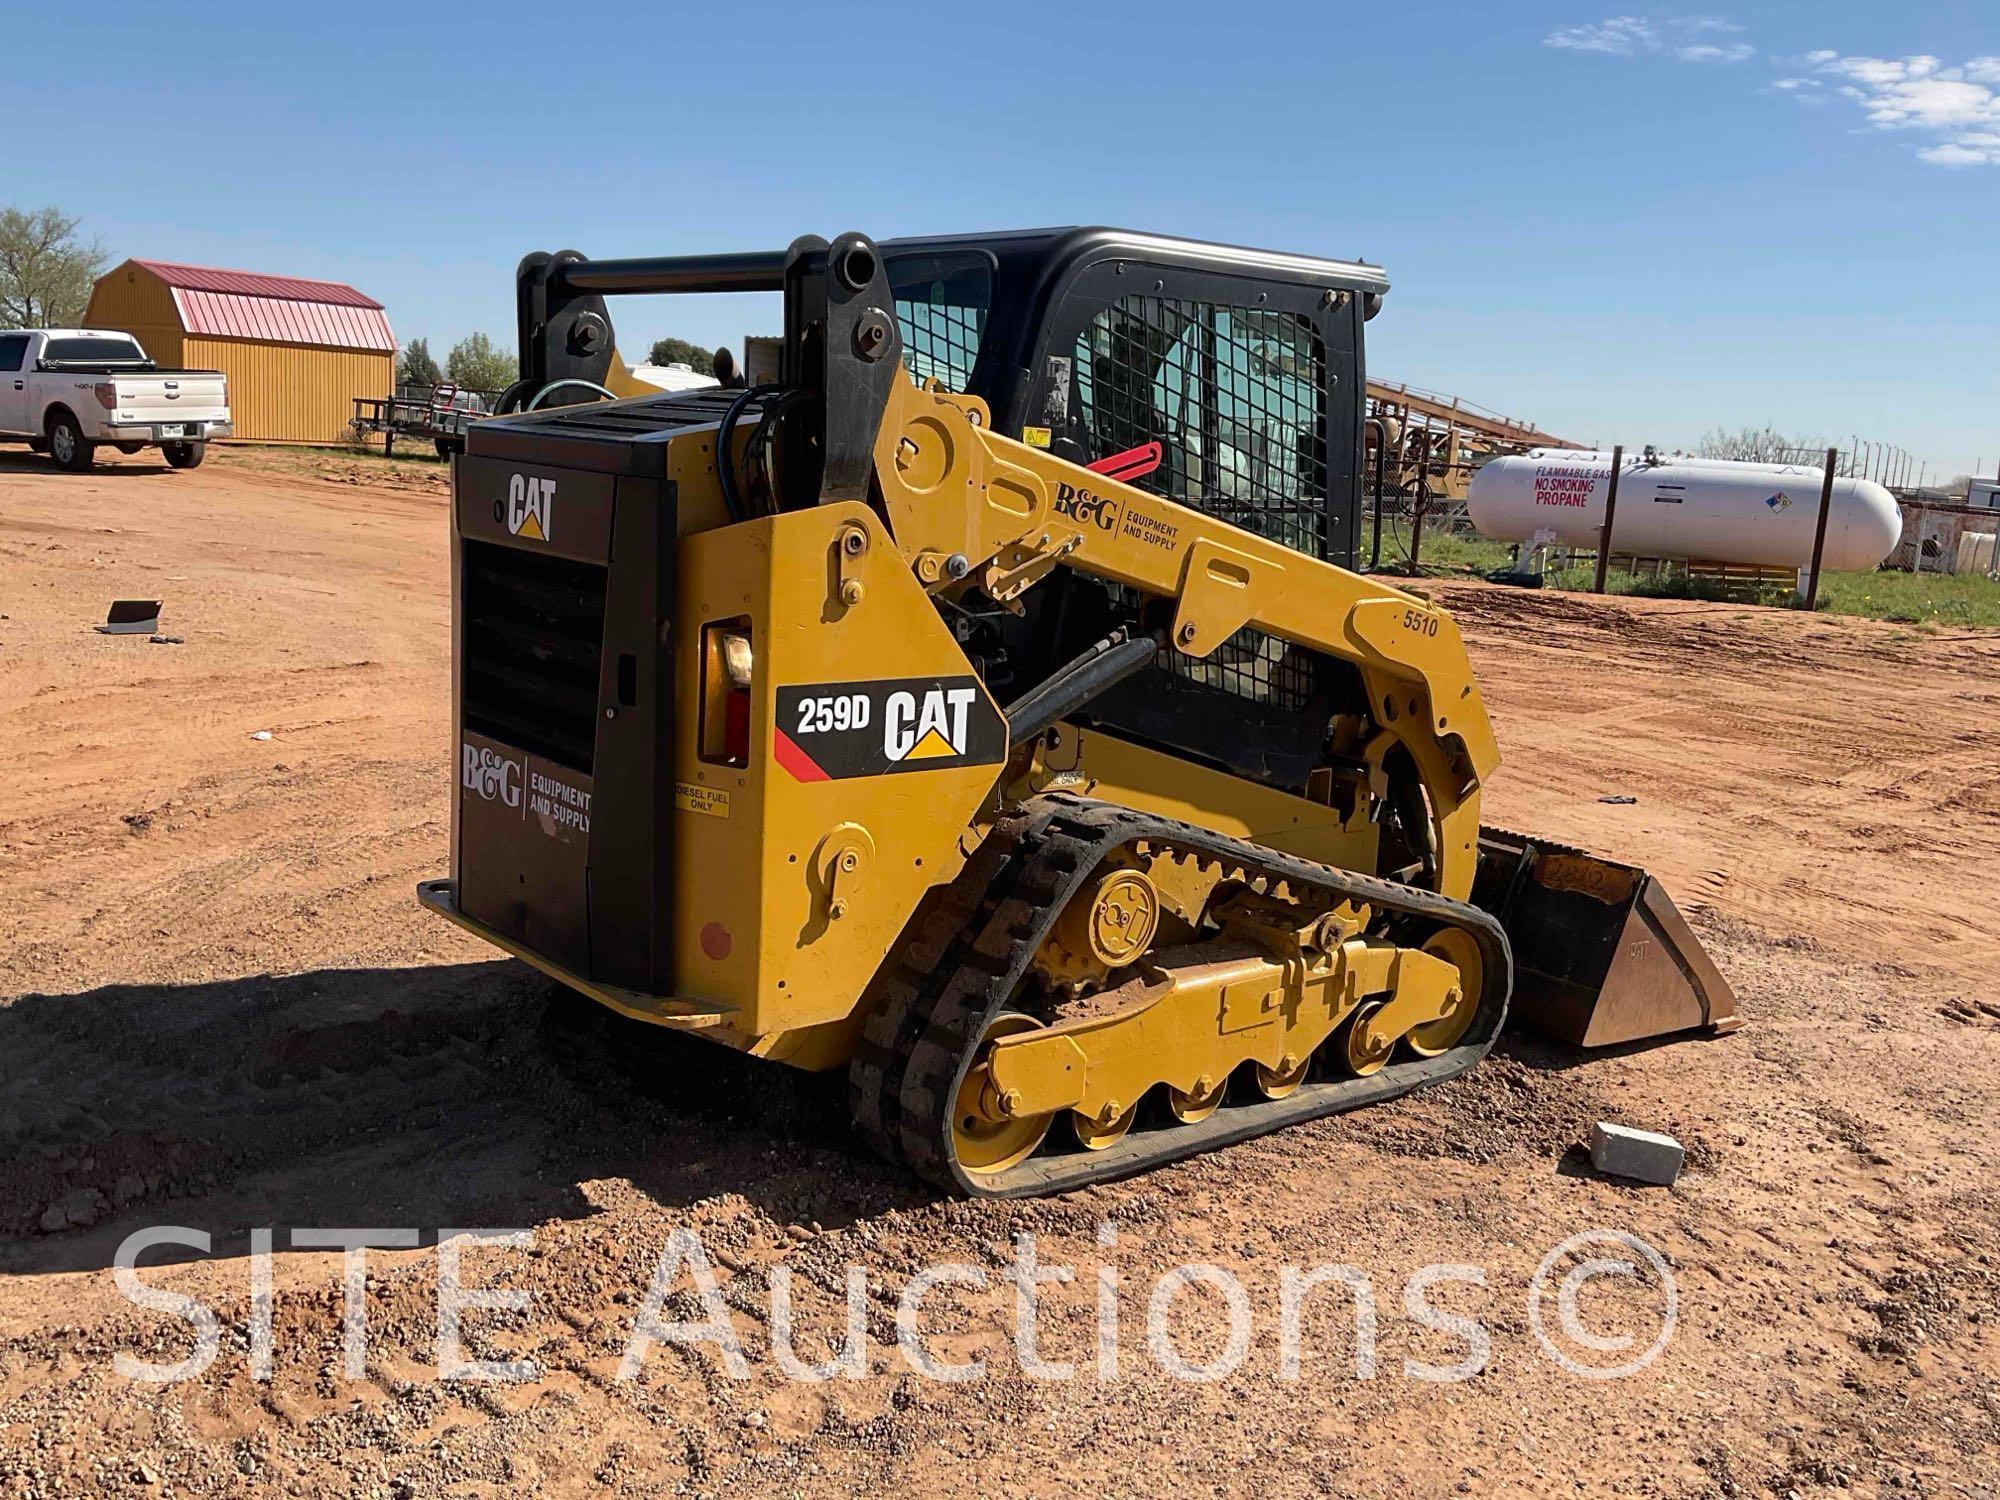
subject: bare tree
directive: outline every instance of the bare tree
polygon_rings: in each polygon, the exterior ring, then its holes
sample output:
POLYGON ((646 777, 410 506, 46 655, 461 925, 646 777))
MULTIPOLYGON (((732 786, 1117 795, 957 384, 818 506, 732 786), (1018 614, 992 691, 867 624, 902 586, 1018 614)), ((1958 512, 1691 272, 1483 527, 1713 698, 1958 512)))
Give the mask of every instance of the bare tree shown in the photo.
POLYGON ((0 209, 0 327, 32 328, 74 325, 83 319, 94 285, 108 256, 97 241, 81 242, 75 235, 81 220, 51 205, 32 212, 9 206, 0 209))
POLYGON ((1770 462, 1787 461, 1803 450, 1824 450, 1826 444, 1819 439, 1806 437, 1789 438, 1772 427, 1754 428, 1746 426, 1734 432, 1718 427, 1703 437, 1697 445, 1697 455, 1704 458, 1770 462))

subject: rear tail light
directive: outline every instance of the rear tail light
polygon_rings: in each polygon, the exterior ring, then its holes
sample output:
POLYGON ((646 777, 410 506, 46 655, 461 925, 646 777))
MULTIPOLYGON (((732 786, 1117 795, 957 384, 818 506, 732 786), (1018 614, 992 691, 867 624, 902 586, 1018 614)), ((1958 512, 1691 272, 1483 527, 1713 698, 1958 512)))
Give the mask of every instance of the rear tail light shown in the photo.
POLYGON ((93 386, 94 395, 101 407, 108 411, 116 410, 117 404, 117 389, 114 382, 99 382, 93 386))
POLYGON ((751 693, 754 665, 749 618, 740 618, 708 624, 703 628, 700 757, 706 762, 741 767, 749 762, 751 693))
POLYGON ((748 762, 750 735, 750 695, 747 689, 730 691, 726 702, 725 748, 729 764, 744 765, 748 762))

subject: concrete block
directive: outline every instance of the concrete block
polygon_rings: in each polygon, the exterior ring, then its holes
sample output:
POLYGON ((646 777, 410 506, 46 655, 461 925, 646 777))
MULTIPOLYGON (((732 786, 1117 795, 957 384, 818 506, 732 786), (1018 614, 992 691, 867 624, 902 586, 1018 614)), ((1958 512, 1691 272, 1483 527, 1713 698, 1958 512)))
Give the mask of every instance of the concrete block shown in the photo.
POLYGON ((1667 1135, 1635 1129, 1600 1121, 1594 1125, 1591 1141, 1591 1162, 1598 1172, 1669 1187, 1675 1182, 1683 1163, 1685 1152, 1681 1143, 1667 1135))

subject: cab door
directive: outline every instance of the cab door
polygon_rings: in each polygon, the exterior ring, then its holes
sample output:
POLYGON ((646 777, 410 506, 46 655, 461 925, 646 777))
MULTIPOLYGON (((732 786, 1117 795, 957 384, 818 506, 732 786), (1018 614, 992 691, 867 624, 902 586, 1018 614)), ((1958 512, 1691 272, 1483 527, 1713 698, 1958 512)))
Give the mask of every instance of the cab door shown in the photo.
POLYGON ((1135 484, 1321 559, 1346 564, 1352 559, 1358 521, 1356 483, 1362 398, 1358 352, 1360 312, 1353 298, 1314 286, 1199 269, 1118 261, 1094 264, 1079 272, 1057 303, 1035 364, 1023 438, 1086 465, 1153 441, 1162 444, 1161 466, 1135 484))
MULTIPOLYGON (((1128 482, 1320 560, 1348 563, 1356 541, 1360 431, 1359 309, 1355 295, 1321 285, 1169 263, 1111 259, 1082 267, 1054 303, 1031 374, 1022 438, 1073 462, 1087 464, 1156 442, 1162 447, 1159 467, 1128 482)), ((1325 660, 1248 627, 1199 660, 1174 652, 1092 701, 1091 719, 1114 734, 1228 768, 1238 775, 1297 793, 1322 757, 1327 725, 1344 687, 1325 660)), ((1146 602, 1095 580, 1070 583, 1065 630, 1143 617, 1146 602)), ((1088 642, 1063 636, 1053 653, 1059 661, 1088 642)))
POLYGON ((0 334, 0 432, 15 434, 31 432, 28 421, 28 373, 24 368, 30 336, 26 334, 0 334))

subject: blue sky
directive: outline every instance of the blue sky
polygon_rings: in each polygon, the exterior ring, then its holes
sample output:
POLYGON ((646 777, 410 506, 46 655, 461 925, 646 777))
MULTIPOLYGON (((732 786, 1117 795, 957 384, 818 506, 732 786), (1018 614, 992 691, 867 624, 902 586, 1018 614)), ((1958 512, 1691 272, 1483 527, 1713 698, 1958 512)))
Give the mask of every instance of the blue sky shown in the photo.
MULTIPOLYGON (((781 246, 798 232, 895 234, 1095 221, 1380 262, 1396 287, 1371 329, 1371 370, 1530 419, 1580 441, 1687 444, 1711 426, 1772 423, 1800 435, 1894 441, 1949 473, 2000 463, 2000 17, 1992 7, 1827 0, 1696 11, 1579 6, 1295 3, 943 6, 812 5, 406 6, 389 33, 355 7, 206 6, 162 24, 158 5, 34 6, 3 0, 11 63, 0 201, 80 212, 110 252, 349 280, 387 304, 398 334, 442 348, 476 327, 511 343, 512 267, 525 250, 571 247, 602 256, 781 246)), ((617 305, 626 347, 670 331, 710 343, 776 327, 768 305, 714 299, 617 305)))

